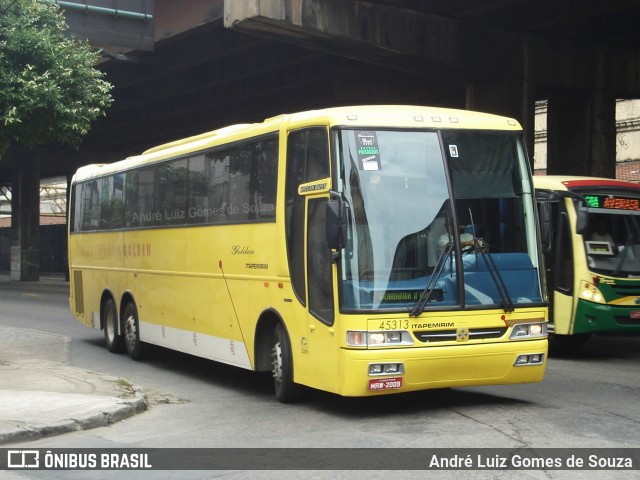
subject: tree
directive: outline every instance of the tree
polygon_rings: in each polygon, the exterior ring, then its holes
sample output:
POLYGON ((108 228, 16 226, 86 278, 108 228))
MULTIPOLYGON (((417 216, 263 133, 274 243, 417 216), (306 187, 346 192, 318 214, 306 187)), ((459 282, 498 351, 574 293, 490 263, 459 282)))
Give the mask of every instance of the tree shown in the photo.
POLYGON ((56 3, 43 0, 0 0, 0 158, 11 140, 31 148, 56 142, 78 147, 83 136, 87 134, 93 121, 104 114, 112 101, 110 93, 112 85, 104 79, 104 73, 94 68, 100 55, 87 44, 65 35, 67 27, 63 14, 56 3))

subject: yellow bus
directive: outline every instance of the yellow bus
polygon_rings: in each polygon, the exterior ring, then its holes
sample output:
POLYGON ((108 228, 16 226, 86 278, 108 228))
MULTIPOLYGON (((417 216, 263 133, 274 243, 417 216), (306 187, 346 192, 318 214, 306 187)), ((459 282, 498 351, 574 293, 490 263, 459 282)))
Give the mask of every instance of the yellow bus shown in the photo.
POLYGON ((302 385, 346 396, 364 396, 461 386, 539 382, 544 376, 547 351, 547 306, 542 287, 541 258, 534 192, 520 125, 511 119, 479 113, 414 106, 350 106, 283 115, 256 124, 236 125, 163 145, 114 164, 82 166, 72 180, 69 214, 70 307, 77 320, 103 332, 109 351, 125 349, 135 360, 144 357, 150 343, 255 371, 272 372, 277 398, 284 403, 298 398, 302 385))
POLYGON ((541 220, 548 287, 551 296, 549 331, 560 345, 578 346, 596 333, 621 334, 640 333, 640 185, 603 178, 556 176, 534 176, 534 184, 536 188, 541 220))

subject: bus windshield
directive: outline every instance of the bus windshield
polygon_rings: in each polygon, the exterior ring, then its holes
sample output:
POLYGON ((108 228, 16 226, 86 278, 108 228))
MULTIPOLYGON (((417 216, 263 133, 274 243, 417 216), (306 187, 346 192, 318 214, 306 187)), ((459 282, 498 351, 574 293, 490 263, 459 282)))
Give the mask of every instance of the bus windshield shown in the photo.
POLYGON ((621 277, 637 277, 640 270, 640 217, 638 212, 622 214, 623 212, 614 210, 613 213, 589 213, 588 226, 588 231, 584 236, 587 261, 590 270, 596 273, 621 277))
POLYGON ((537 260, 537 243, 531 184, 525 155, 519 136, 505 132, 448 131, 344 130, 337 134, 337 189, 345 202, 347 215, 347 244, 338 259, 341 311, 414 310, 417 316, 425 308, 460 308, 503 307, 507 312, 520 304, 530 304, 542 301, 537 260))

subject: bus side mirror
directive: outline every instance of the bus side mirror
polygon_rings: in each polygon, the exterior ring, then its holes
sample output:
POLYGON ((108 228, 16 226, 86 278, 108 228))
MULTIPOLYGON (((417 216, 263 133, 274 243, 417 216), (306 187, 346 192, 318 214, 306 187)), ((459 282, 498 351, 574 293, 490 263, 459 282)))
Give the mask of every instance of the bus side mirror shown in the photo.
POLYGON ((345 214, 343 201, 340 198, 328 200, 326 206, 326 240, 329 248, 337 250, 343 249, 345 244, 345 214))
POLYGON ((586 207, 580 205, 576 210, 577 217, 576 222, 576 234, 583 234, 587 232, 588 228, 588 213, 586 207))

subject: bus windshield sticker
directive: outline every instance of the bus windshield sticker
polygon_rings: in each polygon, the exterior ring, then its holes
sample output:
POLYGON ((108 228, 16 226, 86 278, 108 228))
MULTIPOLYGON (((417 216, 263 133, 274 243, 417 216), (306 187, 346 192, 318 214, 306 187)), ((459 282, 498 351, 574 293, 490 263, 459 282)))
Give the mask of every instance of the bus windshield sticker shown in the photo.
POLYGON ((373 131, 355 131, 356 136, 358 157, 360 164, 362 170, 381 170, 380 155, 376 133, 373 131))
POLYGON ((450 157, 454 158, 458 158, 459 156, 458 149, 457 145, 449 145, 449 149, 450 157))

